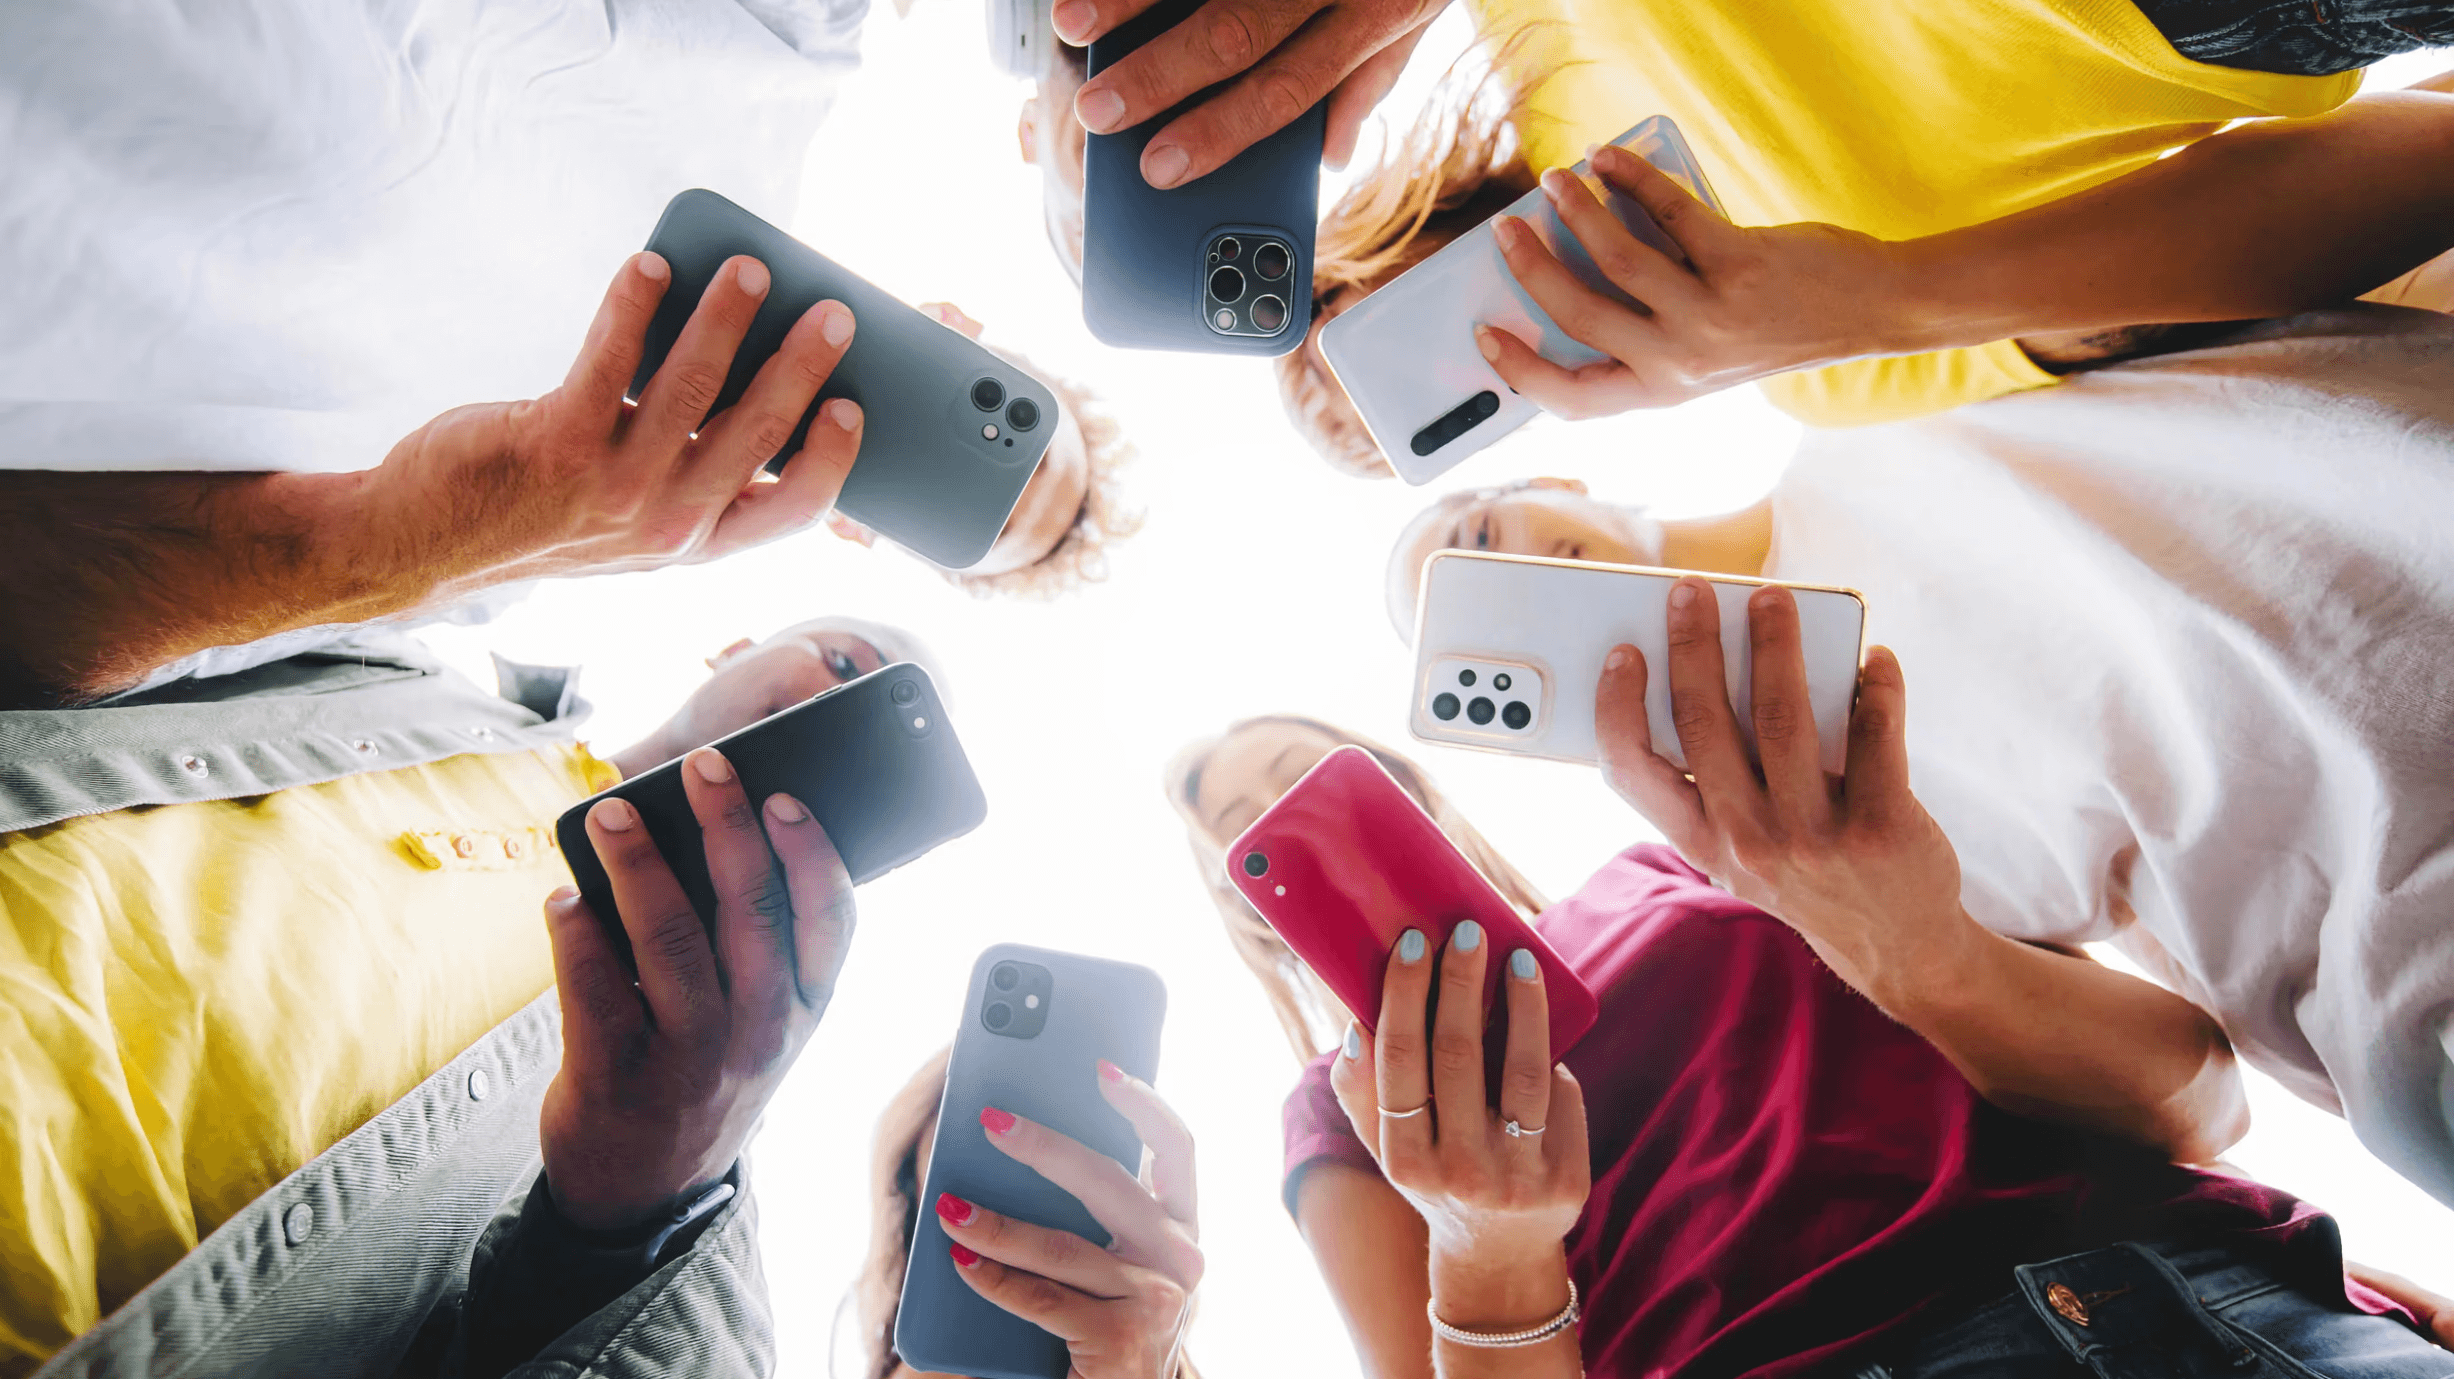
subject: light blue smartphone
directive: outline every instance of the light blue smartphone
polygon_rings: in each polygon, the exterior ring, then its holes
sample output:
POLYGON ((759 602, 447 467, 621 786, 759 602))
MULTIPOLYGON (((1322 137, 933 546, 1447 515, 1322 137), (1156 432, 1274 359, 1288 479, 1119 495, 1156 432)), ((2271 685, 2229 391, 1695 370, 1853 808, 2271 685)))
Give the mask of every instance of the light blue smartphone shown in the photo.
MULTIPOLYGON (((1397 474, 1410 484, 1425 484, 1530 420, 1540 409, 1511 390, 1481 355, 1471 334, 1478 323, 1496 326, 1530 343, 1545 358, 1572 370, 1607 357, 1567 336, 1521 287, 1508 267, 1487 220, 1330 321, 1321 331, 1321 353, 1397 474)), ((1656 115, 1612 141, 1667 173, 1717 212, 1721 207, 1674 122, 1656 115)), ((1520 217, 1572 274, 1596 291, 1627 304, 1633 300, 1606 279, 1537 188, 1499 212, 1520 217)), ((1591 179, 1582 160, 1571 171, 1588 178, 1607 209, 1638 239, 1676 258, 1680 252, 1637 202, 1591 179)))

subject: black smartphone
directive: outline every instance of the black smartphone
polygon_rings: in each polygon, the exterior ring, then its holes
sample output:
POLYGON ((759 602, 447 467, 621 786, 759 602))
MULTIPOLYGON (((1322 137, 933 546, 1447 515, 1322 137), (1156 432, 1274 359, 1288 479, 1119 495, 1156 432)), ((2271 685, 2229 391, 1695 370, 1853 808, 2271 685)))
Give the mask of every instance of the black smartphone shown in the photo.
MULTIPOLYGON (((1083 298, 1085 323, 1100 340, 1121 347, 1275 356, 1294 350, 1305 337, 1312 311, 1311 282, 1326 102, 1207 175, 1169 190, 1153 189, 1142 176, 1139 161, 1150 139, 1183 111, 1222 88, 1215 87, 1132 129, 1088 138, 1085 160, 1083 298)), ((1094 76, 1195 12, 1202 0, 1163 0, 1090 45, 1086 70, 1094 76)))
POLYGON ((947 1192, 1002 1214, 1081 1236, 1104 1248, 1111 1238, 1074 1196, 989 1144, 979 1116, 985 1107, 998 1107, 1065 1134, 1138 1175, 1143 1147, 1134 1129, 1100 1095, 1096 1065, 1103 1058, 1145 1082, 1155 1082, 1166 995, 1160 976, 1145 967, 1016 944, 991 946, 975 963, 949 1066, 926 1182, 922 1188, 894 1334, 894 1351, 914 1370, 994 1379, 1063 1379, 1071 1363, 1063 1340, 983 1299, 960 1278, 933 1203, 947 1192))
POLYGON ((738 350, 713 412, 733 405, 806 310, 829 297, 846 304, 857 320, 848 351, 769 468, 799 452, 819 405, 836 397, 850 398, 865 412, 861 450, 835 506, 867 527, 946 568, 968 567, 986 556, 1058 427, 1062 407, 1052 391, 999 356, 841 267, 757 216, 713 192, 695 189, 681 192, 668 205, 645 246, 668 260, 674 276, 647 331, 645 355, 629 391, 634 401, 665 358, 719 267, 734 255, 754 256, 770 270, 772 286, 738 350))
MULTIPOLYGON (((985 798, 926 671, 900 661, 835 687, 712 743, 733 766, 754 808, 779 791, 800 800, 824 829, 856 885, 878 877, 977 827, 986 814, 985 798)), ((558 841, 582 896, 628 952, 608 878, 584 827, 585 815, 598 800, 618 796, 632 805, 702 919, 713 925, 716 905, 697 819, 688 803, 677 758, 631 778, 566 810, 557 823, 558 841)))

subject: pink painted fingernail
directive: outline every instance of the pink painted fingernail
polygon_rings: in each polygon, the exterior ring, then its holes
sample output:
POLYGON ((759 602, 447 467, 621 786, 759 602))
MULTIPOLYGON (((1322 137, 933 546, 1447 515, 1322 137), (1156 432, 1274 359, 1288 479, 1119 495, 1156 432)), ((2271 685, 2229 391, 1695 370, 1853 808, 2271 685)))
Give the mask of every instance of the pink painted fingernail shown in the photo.
POLYGON ((1487 326, 1477 326, 1474 330, 1475 339, 1480 352, 1487 362, 1496 363, 1500 355, 1500 346, 1494 331, 1487 326))
POLYGON ((605 799, 591 810, 590 817, 601 827, 610 832, 626 832, 638 824, 638 816, 636 810, 624 800, 616 797, 605 799))
POLYGON ((980 1114, 981 1123, 988 1132, 1002 1137, 1011 1132, 1017 1123, 1017 1118, 1011 1113, 995 1107, 985 1107, 980 1114))
POLYGON ((642 251, 635 260, 636 266, 641 275, 652 281, 663 282, 670 278, 670 266, 661 255, 651 251, 642 251))
POLYGON ((807 821, 809 817, 807 810, 793 797, 780 793, 770 797, 766 807, 770 817, 784 824, 798 824, 807 821))
POLYGON ((1103 89, 1079 94, 1076 103, 1076 116, 1089 132, 1103 134, 1112 132, 1125 113, 1125 102, 1113 91, 1103 89))
POLYGON ((703 748, 691 754, 689 760, 696 773, 705 781, 716 784, 729 783, 734 777, 734 772, 723 755, 712 748, 703 748))
POLYGON ((950 1193, 941 1193, 935 1204, 936 1213, 946 1221, 958 1225, 969 1222, 974 1212, 972 1204, 950 1193))
POLYGON ((770 276, 764 265, 753 259, 744 262, 736 269, 736 284, 743 292, 755 296, 763 295, 769 286, 770 276))
POLYGON ((960 1268, 970 1269, 978 1265, 981 1257, 974 1251, 959 1243, 951 1243, 949 1247, 949 1255, 960 1268))
POLYGON ((829 301, 820 304, 817 309, 820 315, 819 328, 822 337, 830 347, 840 348, 850 340, 854 332, 855 321, 851 311, 840 303, 829 301))
POLYGON ((1107 1081, 1120 1084, 1126 1080, 1126 1075, 1122 1069, 1106 1059, 1101 1059, 1098 1063, 1099 1074, 1107 1081))

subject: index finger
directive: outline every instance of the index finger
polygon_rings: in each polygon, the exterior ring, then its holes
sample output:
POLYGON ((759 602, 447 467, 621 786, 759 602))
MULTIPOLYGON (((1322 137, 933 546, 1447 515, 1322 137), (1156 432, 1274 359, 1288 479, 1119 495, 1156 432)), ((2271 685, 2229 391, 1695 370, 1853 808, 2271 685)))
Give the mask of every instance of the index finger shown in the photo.
POLYGON ((1432 1153, 1433 1137, 1430 1112, 1431 1088, 1428 1061, 1429 1030, 1427 1017, 1431 979, 1427 937, 1417 928, 1404 932, 1387 966, 1382 1004, 1374 1034, 1376 1053, 1377 1138, 1383 1168, 1395 1182, 1432 1153))
POLYGON ((1715 590, 1708 581, 1688 575, 1675 583, 1668 596, 1668 669, 1672 699, 1672 720, 1708 820, 1727 828, 1735 821, 1750 818, 1757 787, 1730 704, 1723 654, 1721 619, 1715 590))
MULTIPOLYGON (((1324 0, 1212 0, 1086 82, 1075 93, 1075 111, 1084 128, 1094 134, 1115 134, 1157 117, 1195 94, 1252 69, 1323 6, 1324 0)), ((1172 186, 1224 163, 1233 151, 1186 148, 1180 131, 1187 121, 1180 118, 1153 138, 1141 155, 1145 178, 1158 188, 1172 186), (1180 159, 1207 161, 1195 172, 1189 162, 1178 162, 1163 181, 1153 164, 1172 148, 1180 159)), ((1286 111, 1284 118, 1253 135, 1245 147, 1293 120, 1328 91, 1326 86, 1286 111)), ((1237 97, 1235 89, 1203 102, 1205 108, 1237 97)), ((1289 92, 1277 99, 1291 102, 1297 93, 1289 92)))
POLYGON ((1797 605, 1791 591, 1776 585, 1759 588, 1748 600, 1750 639, 1750 711, 1758 758, 1775 815, 1790 824, 1817 828, 1829 819, 1832 794, 1822 766, 1819 740, 1808 687, 1797 605))
POLYGON ((1150 1189, 1168 1215, 1192 1233, 1198 1230, 1195 1142, 1189 1129, 1150 1085, 1104 1059, 1099 1064, 1102 1095, 1106 1101, 1132 1124, 1150 1155, 1150 1189))
POLYGON ((1905 679, 1895 655, 1887 646, 1870 648, 1861 674, 1859 696, 1851 717, 1846 769, 1842 788, 1852 813, 1879 821, 1886 813, 1913 799, 1905 740, 1905 679))
POLYGON ((1127 1260, 1156 1268, 1188 1286, 1201 1275, 1201 1255, 1189 1236, 1133 1174, 1110 1157, 1048 1127, 993 1106, 982 1110, 981 1125, 987 1139, 997 1148, 1076 1198, 1113 1238, 1112 1248, 1127 1260))

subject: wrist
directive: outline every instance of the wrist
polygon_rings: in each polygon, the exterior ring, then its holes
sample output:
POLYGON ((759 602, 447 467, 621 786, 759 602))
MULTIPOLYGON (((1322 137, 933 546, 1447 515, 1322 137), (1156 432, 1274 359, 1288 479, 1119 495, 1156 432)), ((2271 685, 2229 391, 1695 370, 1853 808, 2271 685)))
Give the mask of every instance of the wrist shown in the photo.
POLYGON ((1553 1241, 1546 1245, 1503 1248, 1477 1248, 1469 1244, 1453 1250, 1434 1244, 1428 1261, 1433 1308, 1443 1322, 1468 1331, 1501 1332, 1536 1326, 1558 1314, 1567 1303, 1569 1278, 1563 1242, 1553 1241))
POLYGON ((1912 1026, 1952 1004, 1972 999, 1983 1001, 1994 988, 1987 973, 1997 948, 2010 942, 1982 926, 1956 904, 1919 921, 1902 923, 1899 915, 1889 916, 1887 925, 1867 926, 1859 931, 1863 938, 1836 967, 1850 984, 1892 1017, 1912 1026))
POLYGON ((1901 355, 1923 353, 1986 342, 1998 337, 1972 318, 1971 306, 1964 288, 1966 277, 1964 258, 1953 235, 1945 234, 1883 244, 1885 270, 1880 280, 1883 309, 1872 314, 1879 340, 1872 354, 1901 355))

